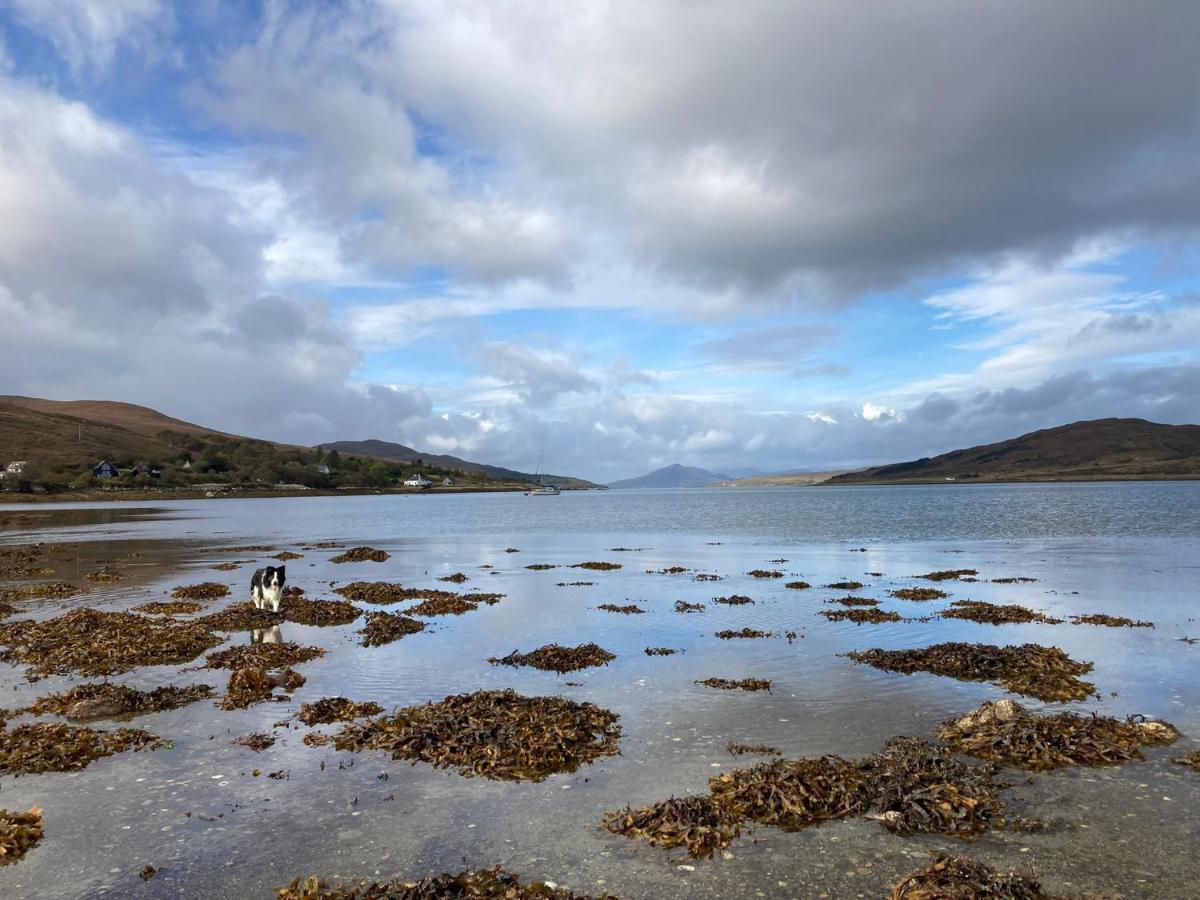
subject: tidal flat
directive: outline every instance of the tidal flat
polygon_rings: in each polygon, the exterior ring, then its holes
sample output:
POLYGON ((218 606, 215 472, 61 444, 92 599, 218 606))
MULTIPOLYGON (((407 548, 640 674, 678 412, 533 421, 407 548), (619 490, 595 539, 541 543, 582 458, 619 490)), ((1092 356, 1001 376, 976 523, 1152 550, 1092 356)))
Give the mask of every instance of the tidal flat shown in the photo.
POLYGON ((1002 872, 1033 873, 1047 893, 1170 898, 1200 896, 1200 774, 1180 762, 1200 744, 1200 483, 587 492, 535 499, 516 495, 332 497, 5 508, 0 533, 0 809, 21 818, 20 859, 0 866, 0 897, 270 897, 297 879, 401 881, 492 867, 592 897, 882 897, 938 855, 965 856, 1002 872), (945 725, 1004 698, 1021 704, 1022 727, 1049 737, 1059 721, 1092 738, 1082 715, 1171 723, 1180 736, 1100 758, 1113 764, 1018 768, 1026 753, 1008 749, 999 762, 978 758, 977 742, 945 725), (887 747, 909 747, 985 799, 982 815, 927 829, 920 780, 897 778, 887 747), (604 827, 623 811, 653 809, 675 797, 681 816, 698 809, 724 830, 708 855, 604 827), (815 773, 852 775, 845 801, 809 819, 765 808, 758 786, 785 791, 815 773), (278 614, 243 615, 254 568, 285 563, 292 590, 278 614), (900 617, 828 617, 852 591, 900 617), (600 664, 531 666, 551 650, 593 654, 600 664), (57 772, 19 764, 45 740, 44 764, 75 753, 57 772), (770 682, 769 690, 713 690, 709 680, 770 682), (1015 679, 994 666, 1052 661, 1015 679), (966 601, 989 604, 975 620, 952 614, 966 601), (562 570, 586 564, 588 582, 563 581, 562 570), (1068 670, 1070 691, 1038 682, 1068 670), (638 607, 640 615, 614 615, 602 607, 638 607), (997 614, 1018 606, 1037 615, 997 614))

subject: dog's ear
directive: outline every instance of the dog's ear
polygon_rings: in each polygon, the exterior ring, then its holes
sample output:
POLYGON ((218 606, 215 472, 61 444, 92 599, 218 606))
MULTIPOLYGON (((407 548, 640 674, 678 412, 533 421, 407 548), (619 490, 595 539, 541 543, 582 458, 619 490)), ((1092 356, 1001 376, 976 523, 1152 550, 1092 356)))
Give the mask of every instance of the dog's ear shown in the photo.
POLYGON ((277 568, 278 574, 282 580, 285 576, 285 572, 286 566, 281 566, 277 568))

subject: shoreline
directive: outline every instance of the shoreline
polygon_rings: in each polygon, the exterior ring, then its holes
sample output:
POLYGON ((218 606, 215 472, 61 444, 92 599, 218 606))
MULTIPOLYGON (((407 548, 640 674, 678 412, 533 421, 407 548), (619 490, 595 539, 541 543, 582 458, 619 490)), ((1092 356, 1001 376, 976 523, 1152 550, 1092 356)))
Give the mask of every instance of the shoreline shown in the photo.
POLYGON ((217 491, 186 489, 133 489, 70 491, 47 493, 26 493, 8 492, 0 493, 0 504, 106 502, 209 499, 214 500, 245 498, 260 499, 294 497, 327 497, 381 495, 412 496, 481 493, 522 493, 531 489, 533 485, 500 484, 493 486, 462 486, 398 489, 359 488, 340 490, 327 490, 317 489, 293 490, 229 489, 217 491))

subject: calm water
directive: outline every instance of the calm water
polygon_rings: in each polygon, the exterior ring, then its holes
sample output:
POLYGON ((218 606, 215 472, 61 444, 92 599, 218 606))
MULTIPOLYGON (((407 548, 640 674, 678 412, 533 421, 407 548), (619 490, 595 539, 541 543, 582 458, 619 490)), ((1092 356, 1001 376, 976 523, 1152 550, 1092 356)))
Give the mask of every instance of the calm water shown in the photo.
MULTIPOLYGON (((506 599, 380 649, 357 647, 353 626, 319 629, 285 623, 283 637, 328 648, 326 657, 298 667, 309 679, 289 703, 267 703, 229 714, 206 702, 134 721, 175 743, 172 750, 100 759, 83 772, 0 779, 0 807, 44 807, 48 838, 19 865, 0 869, 0 897, 266 897, 297 874, 387 877, 494 864, 582 891, 626 897, 876 897, 935 851, 966 851, 1000 867, 1032 866, 1049 889, 1158 897, 1200 896, 1200 777, 1169 760, 1200 745, 1200 647, 1177 639, 1200 634, 1200 483, 612 492, 541 498, 505 495, 302 498, 0 509, 0 541, 90 541, 66 578, 97 568, 92 560, 141 553, 119 564, 129 580, 69 600, 31 607, 40 618, 80 603, 116 610, 160 597, 175 584, 214 579, 233 585, 240 600, 253 567, 214 573, 213 563, 250 556, 219 551, 230 544, 267 543, 283 550, 320 539, 369 544, 392 553, 387 563, 329 564, 333 551, 313 551, 288 564, 289 580, 314 597, 329 596, 330 581, 385 580, 442 588, 435 577, 460 570, 472 578, 463 588, 503 592, 506 599), (870 821, 852 819, 793 834, 759 827, 709 862, 607 834, 596 826, 604 811, 704 790, 708 776, 741 763, 724 752, 727 741, 772 744, 789 756, 867 755, 895 734, 933 735, 938 721, 1005 694, 991 685, 883 673, 837 656, 852 648, 921 646, 943 640, 1053 644, 1096 666, 1090 677, 1102 697, 1069 708, 1164 717, 1184 731, 1185 740, 1126 767, 1015 777, 1006 798, 1022 814, 1064 821, 1045 834, 989 834, 969 846, 944 837, 897 838, 870 821), (476 689, 502 687, 592 701, 621 714, 621 754, 535 785, 470 779, 370 752, 353 755, 303 745, 296 721, 277 727, 278 743, 261 755, 228 741, 287 721, 302 702, 339 694, 395 708, 476 689), (1153 620, 1155 630, 934 621, 855 626, 819 617, 833 590, 788 591, 783 581, 862 580, 862 593, 905 615, 928 615, 950 602, 911 603, 885 595, 931 569, 970 567, 985 577, 1029 576, 1033 584, 949 584, 952 598, 1016 602, 1057 615, 1100 612, 1153 620), (553 643, 594 641, 618 655, 608 667, 564 675, 489 666, 485 658, 553 643), (772 693, 716 692, 692 683, 707 676, 771 678, 772 693), (746 626, 801 633, 797 640, 719 641, 712 632, 746 626), (621 571, 525 570, 532 563, 572 564, 586 560, 619 561, 621 571), (672 564, 722 575, 714 584, 645 572, 672 564), (647 614, 621 617, 595 609, 600 602, 638 602, 647 614), (755 598, 753 607, 713 606, 710 598, 735 592, 755 598), (790 578, 767 582, 743 574, 760 567, 783 569, 790 578), (710 604, 704 614, 676 614, 679 599, 710 604), (646 646, 675 646, 682 655, 648 658, 646 646), (252 776, 253 770, 290 772, 286 782, 252 776), (136 874, 148 862, 161 872, 146 884, 136 874)), ((76 682, 59 678, 28 685, 19 669, 0 667, 1 706, 13 707, 76 682)), ((223 673, 142 669, 118 679, 140 687, 206 681, 223 688, 223 673)))

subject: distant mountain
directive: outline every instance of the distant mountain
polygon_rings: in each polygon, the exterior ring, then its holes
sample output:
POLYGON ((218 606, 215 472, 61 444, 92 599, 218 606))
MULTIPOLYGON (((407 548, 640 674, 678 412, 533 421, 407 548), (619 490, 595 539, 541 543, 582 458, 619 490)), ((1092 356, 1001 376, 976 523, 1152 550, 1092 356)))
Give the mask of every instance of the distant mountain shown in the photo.
POLYGON ((949 452, 935 457, 865 469, 832 477, 829 484, 932 482, 1094 480, 1200 478, 1200 425, 1164 425, 1140 419, 1108 419, 1078 422, 1034 432, 1001 442, 949 452))
MULTIPOLYGON (((426 453, 402 444, 373 439, 358 441, 339 441, 320 445, 321 449, 328 451, 336 449, 339 453, 373 457, 380 459, 407 463, 419 460, 424 464, 471 473, 478 473, 490 478, 508 481, 537 482, 538 475, 469 461, 453 456, 426 453)), ((568 476, 544 474, 543 482, 565 488, 576 489, 599 487, 592 482, 568 476)))
POLYGON ((730 480, 727 475, 712 472, 699 468, 684 466, 680 464, 674 464, 659 469, 642 476, 612 482, 607 486, 611 489, 704 487, 720 481, 730 480))

